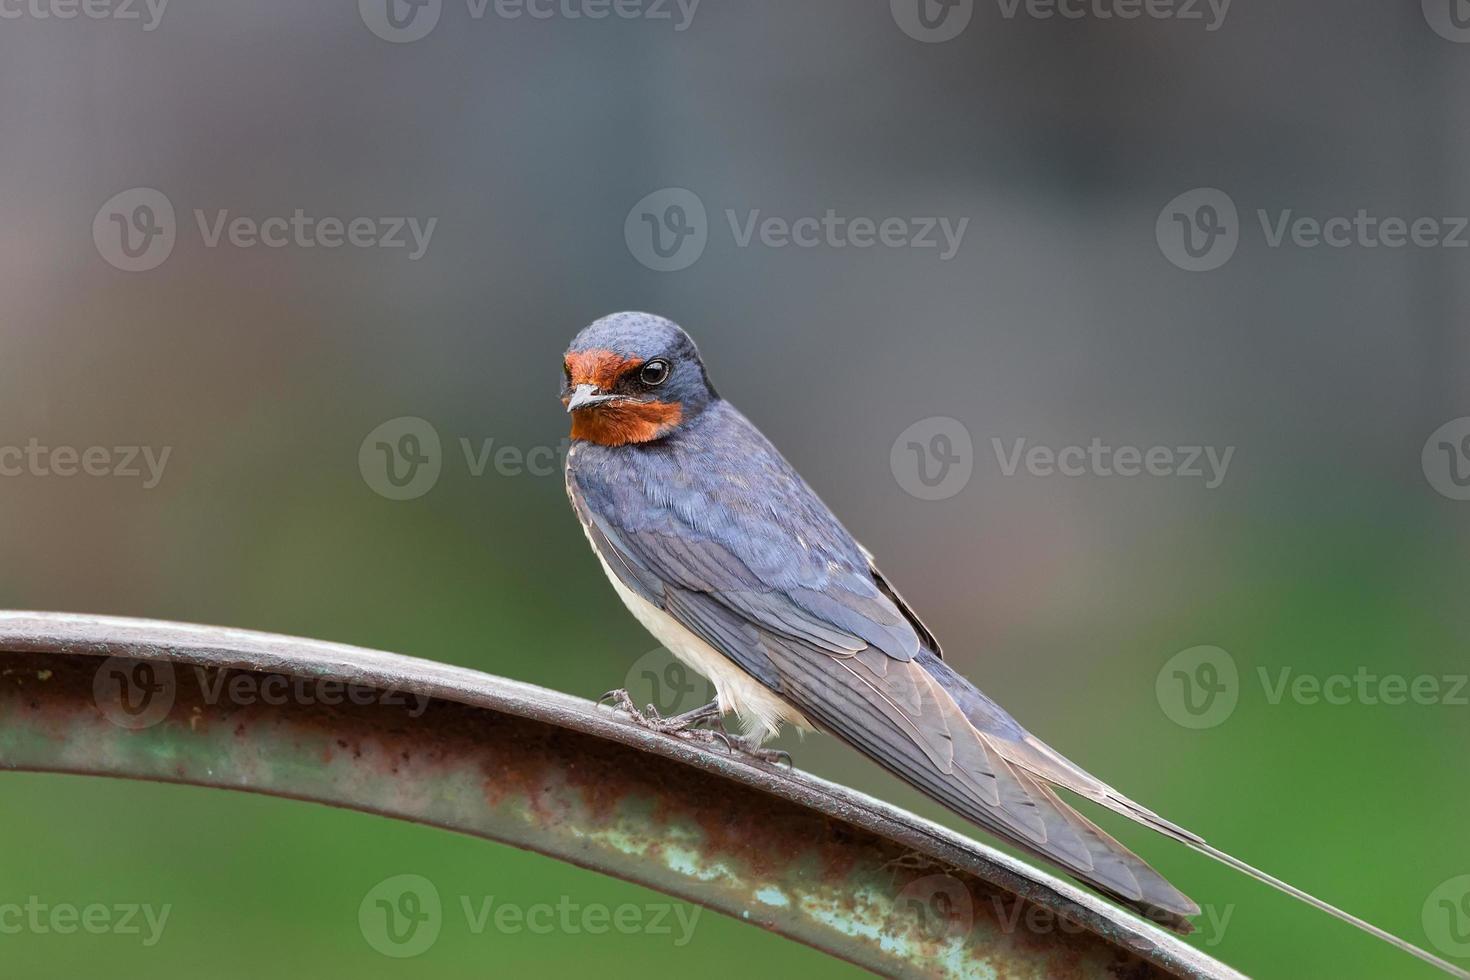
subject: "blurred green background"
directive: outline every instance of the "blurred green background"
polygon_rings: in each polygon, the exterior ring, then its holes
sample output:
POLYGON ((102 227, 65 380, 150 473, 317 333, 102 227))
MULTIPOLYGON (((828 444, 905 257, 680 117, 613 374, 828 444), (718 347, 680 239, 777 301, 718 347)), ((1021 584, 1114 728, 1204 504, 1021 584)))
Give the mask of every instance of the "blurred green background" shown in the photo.
MULTIPOLYGON (((1123 791, 1252 863, 1440 953, 1425 906, 1440 883, 1470 873, 1470 709, 1462 697, 1398 705, 1272 697, 1259 675, 1464 677, 1470 621, 1465 591, 1470 504, 1437 493, 1420 459, 1431 432, 1470 411, 1465 252, 1444 248, 1271 248, 1254 215, 1470 215, 1470 49, 1435 33, 1418 7, 1347 0, 1236 4, 1216 31, 1186 20, 1038 19, 981 3, 963 34, 941 45, 910 38, 883 0, 705 0, 684 31, 673 20, 474 17, 453 1, 422 40, 390 44, 372 31, 373 4, 204 1, 168 8, 153 31, 124 20, 0 18, 0 445, 171 447, 162 480, 22 474, 0 478, 0 606, 183 619, 325 638, 442 660, 592 697, 621 684, 655 644, 617 604, 565 503, 560 473, 471 472, 460 445, 557 449, 567 426, 556 398, 561 350, 581 325, 615 309, 649 309, 681 321, 699 340, 716 385, 768 433, 871 551, 944 642, 949 659, 1046 740, 1123 791), (206 246, 193 212, 438 218, 430 248, 415 262, 401 249, 206 246), (991 442, 1085 446, 1095 435, 1114 445, 1236 447, 1227 480, 1004 475, 991 442), (739 247, 724 214, 817 215, 970 218, 961 250, 739 247), (1214 272, 1183 272, 1161 251, 1154 224, 1172 198, 1197 186, 1224 189, 1240 208, 1239 251, 1214 272), (624 235, 630 208, 666 186, 692 189, 708 208, 709 247, 690 268, 662 274, 642 265, 624 235), (105 200, 139 186, 160 190, 177 210, 177 244, 157 269, 127 273, 106 261, 91 232, 105 200), (423 417, 442 439, 440 479, 417 500, 386 500, 359 467, 359 445, 382 422, 423 417), (901 432, 933 416, 957 419, 973 439, 973 478, 941 502, 910 495, 889 456, 901 432), (1197 730, 1170 720, 1166 664, 1201 644, 1226 650, 1238 670, 1233 713, 1197 730)), ((362 896, 389 875, 422 874, 443 894, 527 903, 658 901, 645 890, 472 839, 308 805, 183 788, 0 774, 0 902, 171 904, 166 931, 154 947, 121 935, 0 934, 0 972, 13 977, 379 976, 855 974, 818 953, 708 913, 684 947, 658 935, 499 935, 449 926, 424 956, 390 961, 369 948, 356 923, 362 896)), ((1097 818, 1208 908, 1194 943, 1254 976, 1416 977, 1431 971, 1331 920, 1109 815, 1097 818)), ((946 814, 830 739, 786 740, 799 765, 957 826, 946 814)))

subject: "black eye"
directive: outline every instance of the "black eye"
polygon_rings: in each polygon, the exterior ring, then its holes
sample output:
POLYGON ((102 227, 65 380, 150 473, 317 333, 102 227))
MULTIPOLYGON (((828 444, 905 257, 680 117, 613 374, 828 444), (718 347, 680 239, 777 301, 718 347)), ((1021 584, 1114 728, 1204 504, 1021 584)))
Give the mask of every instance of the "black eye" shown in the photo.
POLYGON ((668 378, 671 372, 670 364, 664 359, 655 359, 650 361, 642 367, 639 373, 639 379, 641 383, 649 387, 656 387, 663 384, 668 378))

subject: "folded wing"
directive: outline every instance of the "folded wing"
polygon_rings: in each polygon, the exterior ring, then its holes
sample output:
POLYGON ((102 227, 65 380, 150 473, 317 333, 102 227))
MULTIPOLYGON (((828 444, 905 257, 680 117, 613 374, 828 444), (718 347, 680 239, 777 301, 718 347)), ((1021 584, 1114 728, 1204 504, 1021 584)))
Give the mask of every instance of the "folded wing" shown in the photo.
MULTIPOLYGON (((806 525, 797 533, 770 519, 732 525, 715 528, 694 518, 699 509, 649 498, 596 507, 610 488, 586 487, 570 482, 574 504, 595 546, 626 586, 660 607, 825 730, 841 738, 911 785, 997 836, 1058 865, 1102 891, 1183 932, 1199 908, 1129 850, 1062 801, 1051 787, 1064 787, 1180 840, 1199 840, 1120 795, 1031 736, 1002 709, 942 662, 929 634, 852 540, 825 542, 806 525), (780 581, 766 570, 780 566, 780 581)), ((826 533, 845 534, 833 520, 826 533)))

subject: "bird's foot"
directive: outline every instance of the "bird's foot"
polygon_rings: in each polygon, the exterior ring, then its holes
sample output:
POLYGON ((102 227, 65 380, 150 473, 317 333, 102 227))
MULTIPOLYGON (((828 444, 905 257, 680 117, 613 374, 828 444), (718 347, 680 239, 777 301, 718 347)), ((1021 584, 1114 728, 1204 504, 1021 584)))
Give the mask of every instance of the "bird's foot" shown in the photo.
POLYGON ((789 768, 794 768, 790 753, 784 750, 764 748, 759 737, 749 735, 738 737, 721 732, 725 746, 733 753, 746 756, 775 766, 784 763, 789 768))
POLYGON ((652 731, 703 743, 719 744, 732 754, 741 755, 773 765, 785 764, 788 768, 793 766, 790 754, 783 750, 763 748, 759 736, 736 736, 718 728, 710 730, 699 726, 718 723, 724 714, 719 702, 715 701, 688 712, 665 719, 652 704, 639 708, 625 688, 608 692, 598 699, 598 704, 611 703, 615 710, 622 710, 637 724, 652 731))
POLYGON ((611 702, 615 710, 620 710, 628 714, 632 720, 641 726, 658 733, 684 737, 694 741, 729 743, 724 733, 701 729, 700 725, 718 721, 722 713, 717 701, 685 713, 666 718, 651 704, 640 709, 625 689, 619 689, 608 692, 598 699, 599 704, 611 702))

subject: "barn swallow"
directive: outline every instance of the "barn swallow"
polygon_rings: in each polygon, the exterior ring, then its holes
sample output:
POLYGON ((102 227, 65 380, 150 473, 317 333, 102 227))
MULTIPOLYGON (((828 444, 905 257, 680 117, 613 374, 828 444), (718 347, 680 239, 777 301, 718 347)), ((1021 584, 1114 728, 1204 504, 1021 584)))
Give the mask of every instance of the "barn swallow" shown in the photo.
POLYGON ((1100 781, 1037 738, 945 661, 938 641, 860 545, 758 428, 714 390, 694 342, 677 324, 651 314, 621 313, 597 321, 576 335, 564 357, 562 401, 571 417, 572 447, 566 458, 566 486, 573 508, 614 590, 636 619, 674 655, 713 682, 717 700, 676 720, 637 711, 623 691, 611 693, 641 721, 670 732, 734 711, 743 725, 748 749, 777 734, 782 723, 834 735, 934 800, 1016 847, 1053 863, 1104 894, 1179 932, 1188 933, 1199 906, 1123 845, 1061 799, 1058 789, 1071 791, 1266 882, 1453 972, 1451 965, 1237 860, 1100 781))

